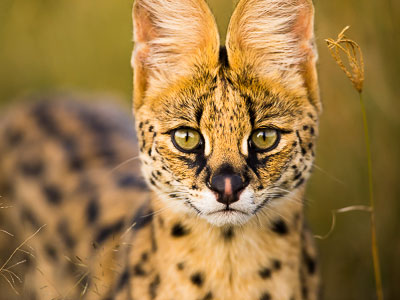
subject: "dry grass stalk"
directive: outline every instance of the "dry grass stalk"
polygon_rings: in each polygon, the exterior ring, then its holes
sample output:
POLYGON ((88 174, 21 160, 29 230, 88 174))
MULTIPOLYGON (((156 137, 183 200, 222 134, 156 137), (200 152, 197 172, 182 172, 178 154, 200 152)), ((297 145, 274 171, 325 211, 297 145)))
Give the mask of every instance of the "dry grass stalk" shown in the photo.
POLYGON ((352 211, 358 211, 371 212, 372 210, 370 206, 356 205, 352 205, 354 206, 343 207, 345 208, 336 209, 331 211, 332 215, 332 219, 330 228, 328 232, 324 235, 314 235, 315 238, 322 240, 327 239, 333 232, 335 228, 336 224, 336 216, 337 214, 346 213, 352 211))
POLYGON ((8 266, 9 263, 18 251, 21 251, 21 248, 30 240, 39 233, 39 232, 42 228, 46 226, 47 225, 43 225, 34 233, 27 238, 16 248, 5 262, 0 267, 0 276, 3 277, 17 295, 19 295, 19 294, 15 287, 16 281, 20 282, 18 283, 23 283, 20 277, 14 273, 11 269, 17 266, 26 262, 26 260, 22 260, 10 266, 8 266))
POLYGON ((346 75, 351 81, 355 89, 358 90, 362 114, 365 139, 365 144, 367 156, 369 190, 370 214, 371 232, 371 247, 376 287, 377 299, 379 300, 383 300, 383 292, 379 258, 376 234, 375 207, 373 193, 372 159, 366 109, 362 94, 364 78, 364 65, 362 52, 360 46, 354 41, 346 37, 345 32, 350 28, 347 25, 339 34, 336 40, 332 39, 327 39, 325 40, 332 55, 336 62, 346 75), (345 65, 342 59, 343 54, 347 57, 347 61, 350 67, 350 71, 345 65))
POLYGON ((328 48, 339 67, 344 71, 346 75, 351 81, 355 89, 360 93, 362 92, 364 79, 364 64, 362 52, 360 46, 354 41, 346 37, 345 33, 351 26, 346 26, 338 35, 336 40, 330 38, 325 40, 328 44, 328 48), (341 53, 342 51, 345 55, 350 68, 346 67, 345 63, 343 62, 341 53))

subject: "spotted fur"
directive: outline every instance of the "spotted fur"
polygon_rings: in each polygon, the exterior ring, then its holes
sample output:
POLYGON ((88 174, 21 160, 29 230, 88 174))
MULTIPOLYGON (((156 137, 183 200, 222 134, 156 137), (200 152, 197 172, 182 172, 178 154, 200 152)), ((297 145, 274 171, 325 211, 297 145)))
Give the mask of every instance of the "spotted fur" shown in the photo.
POLYGON ((134 108, 136 119, 137 144, 129 121, 123 113, 74 102, 40 102, 9 112, 0 127, 2 140, 0 165, 1 191, 17 208, 17 214, 32 232, 47 224, 32 242, 37 254, 32 263, 41 272, 26 271, 26 299, 137 299, 226 300, 230 299, 269 300, 313 300, 318 298, 319 280, 315 248, 303 216, 303 200, 306 182, 310 175, 314 158, 320 106, 315 66, 316 54, 313 38, 313 6, 310 0, 241 0, 230 21, 226 45, 221 47, 214 19, 204 0, 136 0, 134 5, 135 47, 132 59, 135 76, 134 108), (245 184, 236 201, 228 205, 220 202, 210 183, 217 174, 233 174, 245 184), (184 153, 172 141, 174 129, 192 128, 201 134, 202 143, 197 152, 184 153), (269 152, 256 152, 249 142, 252 132, 259 128, 272 128, 279 133, 279 143, 269 152), (139 149, 145 185, 136 166, 136 144, 139 149))

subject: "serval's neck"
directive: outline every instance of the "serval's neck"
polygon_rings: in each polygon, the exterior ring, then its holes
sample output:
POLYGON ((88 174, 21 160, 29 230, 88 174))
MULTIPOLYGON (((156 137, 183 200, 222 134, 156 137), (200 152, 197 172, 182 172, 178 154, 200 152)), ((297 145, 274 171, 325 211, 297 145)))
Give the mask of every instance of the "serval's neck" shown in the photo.
POLYGON ((203 289, 206 296, 208 290, 212 291, 214 299, 237 299, 238 295, 243 295, 244 299, 260 299, 255 295, 265 288, 269 290, 280 290, 281 294, 271 299, 290 299, 300 293, 300 279, 301 235, 303 218, 302 201, 303 191, 278 201, 264 209, 264 213, 260 213, 243 226, 223 227, 216 227, 201 218, 171 211, 160 201, 154 198, 152 204, 155 212, 160 211, 154 218, 154 235, 157 248, 155 259, 155 268, 158 269, 162 278, 170 278, 159 287, 166 293, 185 295, 199 289, 203 289), (191 280, 191 284, 182 286, 182 280, 191 280))

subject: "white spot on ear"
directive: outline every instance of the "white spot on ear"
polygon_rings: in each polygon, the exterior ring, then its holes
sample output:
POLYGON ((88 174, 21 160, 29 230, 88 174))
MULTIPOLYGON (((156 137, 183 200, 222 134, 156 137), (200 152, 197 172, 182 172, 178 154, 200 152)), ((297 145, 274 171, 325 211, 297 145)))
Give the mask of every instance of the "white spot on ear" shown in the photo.
POLYGON ((211 152, 211 146, 210 141, 207 135, 205 134, 203 134, 205 142, 205 148, 204 153, 205 151, 205 156, 208 156, 211 152))

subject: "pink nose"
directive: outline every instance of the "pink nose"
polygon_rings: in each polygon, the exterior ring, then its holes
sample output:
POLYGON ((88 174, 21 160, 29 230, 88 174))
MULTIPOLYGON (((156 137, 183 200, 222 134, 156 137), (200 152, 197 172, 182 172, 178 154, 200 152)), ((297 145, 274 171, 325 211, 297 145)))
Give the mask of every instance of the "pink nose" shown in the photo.
POLYGON ((225 185, 224 194, 227 195, 231 195, 232 193, 232 185, 231 178, 227 177, 226 179, 225 177, 225 182, 224 187, 225 185))
POLYGON ((244 183, 240 175, 233 173, 221 173, 214 175, 211 179, 210 187, 217 195, 217 201, 224 204, 228 205, 235 202, 239 200, 239 196, 241 191, 246 187, 248 183, 244 183))

